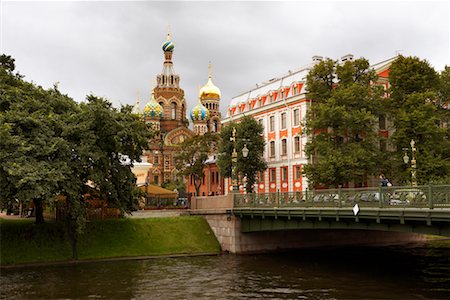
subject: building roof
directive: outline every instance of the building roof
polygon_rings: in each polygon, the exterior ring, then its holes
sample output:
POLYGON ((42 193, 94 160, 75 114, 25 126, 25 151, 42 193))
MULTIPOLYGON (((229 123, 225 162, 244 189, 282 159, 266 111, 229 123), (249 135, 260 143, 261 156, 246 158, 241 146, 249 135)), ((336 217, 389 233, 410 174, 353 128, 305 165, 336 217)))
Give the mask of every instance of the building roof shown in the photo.
POLYGON ((305 67, 301 68, 294 72, 290 71, 286 74, 282 76, 271 79, 266 82, 262 83, 261 85, 257 85, 257 87, 232 98, 230 106, 236 106, 241 103, 246 103, 247 101, 269 93, 271 91, 276 91, 283 87, 290 87, 293 83, 298 82, 302 82, 306 81, 306 76, 313 65, 312 64, 305 67))

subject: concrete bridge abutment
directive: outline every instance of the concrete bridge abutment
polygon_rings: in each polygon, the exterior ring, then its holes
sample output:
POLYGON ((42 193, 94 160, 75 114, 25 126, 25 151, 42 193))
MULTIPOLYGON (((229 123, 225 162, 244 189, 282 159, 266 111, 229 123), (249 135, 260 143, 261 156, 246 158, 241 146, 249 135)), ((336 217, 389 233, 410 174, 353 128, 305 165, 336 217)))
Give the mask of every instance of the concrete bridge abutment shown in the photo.
POLYGON ((191 214, 202 215, 207 221, 213 231, 221 246, 222 251, 238 254, 271 252, 274 251, 318 247, 335 246, 379 246, 422 242, 426 240, 426 236, 418 233, 385 231, 377 230, 343 229, 306 229, 248 232, 242 232, 241 227, 242 223, 240 218, 230 213, 230 208, 232 208, 232 195, 208 197, 194 198, 191 204, 191 214))

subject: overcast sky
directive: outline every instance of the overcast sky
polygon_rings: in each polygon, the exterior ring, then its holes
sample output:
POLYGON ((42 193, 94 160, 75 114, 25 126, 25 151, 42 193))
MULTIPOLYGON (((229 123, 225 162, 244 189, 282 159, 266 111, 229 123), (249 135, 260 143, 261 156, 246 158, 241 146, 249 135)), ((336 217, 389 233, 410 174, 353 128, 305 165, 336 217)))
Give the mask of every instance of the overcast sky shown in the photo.
POLYGON ((336 59, 348 53, 367 58, 373 64, 392 57, 399 51, 404 55, 413 55, 429 61, 438 71, 450 64, 449 1, 369 1, 347 2, 342 1, 256 2, 48 2, 15 2, 0 0, 1 51, 16 58, 16 68, 26 79, 48 88, 58 81, 60 90, 78 101, 83 101, 87 93, 91 93, 108 98, 115 106, 134 103, 139 91, 142 105, 149 100, 152 81, 162 69, 163 59, 162 44, 165 40, 169 23, 175 48, 173 58, 175 71, 180 75, 189 110, 197 103, 197 87, 207 83, 208 61, 213 64, 213 81, 222 91, 221 112, 225 111, 232 98, 262 82, 311 63, 311 56, 319 55, 336 59))

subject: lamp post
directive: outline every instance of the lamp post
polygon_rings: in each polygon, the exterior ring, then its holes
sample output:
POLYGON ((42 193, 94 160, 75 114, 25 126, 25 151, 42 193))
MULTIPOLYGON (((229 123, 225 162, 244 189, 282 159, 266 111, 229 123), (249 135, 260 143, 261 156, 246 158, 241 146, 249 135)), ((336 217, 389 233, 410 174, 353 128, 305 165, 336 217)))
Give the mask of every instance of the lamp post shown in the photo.
POLYGON ((232 132, 232 134, 230 138, 230 141, 233 142, 233 149, 231 163, 232 161, 232 170, 231 174, 232 184, 232 191, 234 192, 238 191, 238 187, 237 172, 236 167, 237 169, 237 162, 236 141, 236 129, 237 128, 233 127, 232 132))
MULTIPOLYGON (((238 183, 237 168, 237 158, 238 154, 236 150, 236 129, 237 128, 233 127, 232 132, 232 134, 229 141, 233 142, 233 150, 231 158, 232 164, 232 170, 231 174, 232 184, 232 191, 236 193, 239 189, 238 183)), ((242 150, 242 154, 244 158, 247 158, 249 153, 249 149, 248 149, 246 144, 244 144, 244 146, 242 150)))
MULTIPOLYGON (((416 152, 417 150, 415 146, 415 141, 413 140, 411 140, 410 144, 412 157, 411 160, 411 185, 413 186, 417 186, 417 179, 416 174, 417 170, 416 157, 416 152)), ((409 157, 407 153, 409 149, 408 148, 404 148, 402 149, 404 152, 403 160, 405 164, 406 165, 407 165, 409 161, 409 157)))

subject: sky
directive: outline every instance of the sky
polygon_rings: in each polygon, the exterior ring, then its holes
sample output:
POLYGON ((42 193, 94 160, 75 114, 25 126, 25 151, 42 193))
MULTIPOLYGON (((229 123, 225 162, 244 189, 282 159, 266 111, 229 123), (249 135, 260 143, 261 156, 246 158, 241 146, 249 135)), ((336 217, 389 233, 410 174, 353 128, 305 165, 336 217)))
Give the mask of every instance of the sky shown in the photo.
POLYGON ((97 1, 29 2, 0 0, 0 51, 16 59, 16 69, 29 80, 48 89, 58 82, 59 89, 77 101, 83 101, 89 93, 107 98, 117 107, 124 104, 134 104, 138 94, 141 100, 141 107, 150 100, 152 82, 162 70, 164 57, 161 47, 169 29, 175 47, 173 58, 175 72, 180 75, 180 85, 184 90, 189 112, 198 100, 198 88, 207 83, 208 63, 212 63, 213 83, 220 88, 222 95, 220 106, 223 116, 232 98, 268 80, 311 63, 314 55, 338 59, 347 54, 367 58, 372 65, 399 54, 426 59, 438 72, 450 63, 450 1, 311 1, 265 2, 251 1, 239 2, 177 1, 163 2, 97 1))

